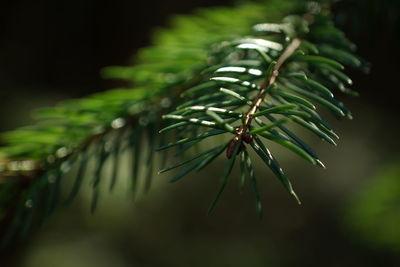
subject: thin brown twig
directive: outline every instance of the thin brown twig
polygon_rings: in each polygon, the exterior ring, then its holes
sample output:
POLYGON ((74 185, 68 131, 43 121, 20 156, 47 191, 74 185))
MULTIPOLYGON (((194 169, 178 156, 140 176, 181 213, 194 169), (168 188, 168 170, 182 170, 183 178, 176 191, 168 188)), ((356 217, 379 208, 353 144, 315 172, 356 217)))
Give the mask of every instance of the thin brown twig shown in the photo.
POLYGON ((298 38, 294 38, 291 42, 286 48, 282 55, 278 59, 274 68, 270 75, 261 86, 260 91, 254 99, 251 107, 246 114, 243 120, 241 127, 237 129, 236 135, 231 141, 227 151, 227 157, 230 158, 237 144, 239 144, 244 138, 248 140, 247 136, 247 132, 250 126, 253 119, 253 115, 256 113, 264 99, 267 91, 270 86, 275 82, 281 68, 285 62, 296 50, 300 45, 302 41, 298 38))

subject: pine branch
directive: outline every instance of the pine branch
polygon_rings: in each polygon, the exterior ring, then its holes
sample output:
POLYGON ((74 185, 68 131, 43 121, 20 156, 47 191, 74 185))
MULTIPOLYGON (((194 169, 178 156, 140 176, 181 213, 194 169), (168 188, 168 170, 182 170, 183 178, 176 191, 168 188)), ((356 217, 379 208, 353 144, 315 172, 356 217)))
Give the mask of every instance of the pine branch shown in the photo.
MULTIPOLYGON (((222 180, 221 187, 209 210, 213 210, 225 187, 236 157, 241 157, 241 185, 245 176, 245 161, 251 163, 251 158, 245 153, 247 143, 272 171, 296 201, 300 202, 290 182, 277 161, 261 138, 269 140, 289 149, 315 166, 326 168, 315 152, 294 133, 289 130, 283 125, 290 122, 298 124, 329 143, 336 145, 334 139, 339 139, 329 125, 316 111, 316 103, 329 109, 337 116, 351 118, 351 113, 342 103, 335 98, 331 88, 336 88, 343 92, 352 93, 344 84, 352 85, 351 79, 341 72, 344 68, 342 64, 328 57, 362 69, 362 62, 349 51, 354 49, 354 45, 344 37, 343 33, 333 27, 324 9, 316 3, 311 3, 306 13, 285 17, 282 24, 260 24, 255 26, 256 31, 265 32, 265 36, 248 37, 223 43, 214 55, 215 67, 207 69, 209 80, 182 93, 182 97, 186 98, 173 113, 163 116, 164 119, 185 122, 174 124, 165 129, 178 128, 181 134, 191 135, 186 129, 190 125, 194 125, 198 128, 212 128, 220 134, 224 133, 235 135, 226 144, 226 155, 228 159, 228 166, 222 180), (336 39, 325 38, 322 28, 336 33, 336 39), (242 123, 238 126, 234 125, 240 117, 242 123), (315 35, 315 31, 321 34, 315 35)), ((209 165, 210 159, 201 153, 193 157, 199 160, 181 172, 179 178, 195 170, 197 165, 209 165)), ((200 142, 212 136, 207 133, 183 139, 159 149, 169 148, 182 141, 187 142, 193 141, 200 142)), ((261 205, 253 170, 251 176, 258 211, 261 205)), ((180 162, 173 167, 182 166, 187 162, 180 162)), ((211 155, 213 160, 221 153, 211 155)))
POLYGON ((225 151, 228 158, 227 165, 216 199, 212 202, 209 211, 213 210, 227 183, 235 162, 241 162, 241 187, 249 177, 256 203, 257 213, 261 216, 262 208, 251 157, 246 148, 251 147, 297 201, 299 201, 289 180, 263 140, 274 142, 292 151, 314 165, 325 167, 317 155, 308 145, 286 127, 286 123, 296 123, 333 145, 337 136, 316 110, 316 104, 328 108, 337 116, 352 118, 349 110, 333 96, 332 89, 354 94, 347 86, 353 82, 342 72, 343 64, 358 68, 364 68, 362 60, 352 54, 355 46, 331 23, 328 10, 311 1, 306 9, 300 2, 274 0, 264 4, 244 4, 232 9, 221 8, 200 11, 196 16, 175 17, 172 30, 158 32, 154 45, 141 51, 134 66, 106 68, 102 73, 106 78, 123 79, 132 83, 134 88, 113 90, 78 100, 67 101, 55 107, 39 110, 36 114, 38 121, 36 125, 5 133, 3 139, 6 145, 0 148, 0 220, 9 225, 5 241, 28 232, 32 224, 47 218, 60 203, 61 180, 72 170, 76 170, 75 181, 65 202, 70 203, 77 195, 85 179, 92 178, 93 197, 91 211, 97 208, 104 164, 113 161, 113 171, 108 190, 112 191, 118 179, 119 157, 129 148, 132 156, 131 182, 132 190, 136 191, 144 159, 148 168, 145 172, 145 191, 150 185, 152 168, 156 168, 157 154, 160 162, 165 162, 165 150, 176 147, 180 156, 208 138, 220 138, 222 134, 233 135, 226 143, 193 155, 169 167, 160 166, 162 172, 184 167, 171 181, 178 181, 190 172, 203 170, 225 151), (140 151, 146 148, 150 151, 143 160, 140 151), (173 122, 169 125, 159 119, 162 117, 173 122), (95 167, 90 173, 88 167, 93 162, 95 167), (177 140, 171 139, 169 133, 175 133, 177 140), (163 153, 152 153, 155 147, 163 153), (269 19, 277 23, 261 23, 269 19))

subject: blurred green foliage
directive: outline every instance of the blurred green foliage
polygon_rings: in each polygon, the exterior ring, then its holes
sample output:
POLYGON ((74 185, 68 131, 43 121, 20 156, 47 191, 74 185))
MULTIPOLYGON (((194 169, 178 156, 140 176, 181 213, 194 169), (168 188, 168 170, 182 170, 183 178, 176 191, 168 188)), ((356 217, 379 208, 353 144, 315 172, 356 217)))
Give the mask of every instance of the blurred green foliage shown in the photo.
POLYGON ((375 174, 370 177, 362 184, 360 189, 353 195, 350 198, 346 212, 345 222, 354 235, 359 241, 363 241, 368 244, 371 248, 396 252, 400 253, 400 160, 392 160, 391 164, 385 164, 378 169, 375 174))

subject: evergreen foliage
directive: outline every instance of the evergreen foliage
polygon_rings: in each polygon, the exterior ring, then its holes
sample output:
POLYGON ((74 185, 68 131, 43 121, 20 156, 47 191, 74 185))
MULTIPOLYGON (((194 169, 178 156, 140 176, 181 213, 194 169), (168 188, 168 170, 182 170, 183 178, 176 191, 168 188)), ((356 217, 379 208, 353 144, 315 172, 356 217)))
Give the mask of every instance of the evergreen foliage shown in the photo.
POLYGON ((343 214, 345 225, 356 238, 366 243, 369 248, 376 249, 383 248, 387 251, 394 251, 397 255, 400 250, 400 230, 398 226, 400 222, 400 217, 398 214, 398 208, 400 201, 400 180, 399 182, 400 169, 399 160, 395 159, 393 162, 387 163, 383 166, 379 168, 377 172, 373 174, 369 181, 362 185, 361 190, 352 196, 350 198, 346 206, 346 212, 343 214))
POLYGON ((344 66, 365 70, 366 66, 354 53, 355 47, 332 22, 328 4, 312 2, 272 0, 264 2, 239 4, 233 8, 215 8, 200 10, 194 15, 173 17, 171 29, 156 31, 153 45, 138 52, 133 66, 105 68, 102 73, 105 78, 120 79, 130 82, 132 88, 117 89, 80 99, 66 101, 54 107, 38 110, 35 114, 36 124, 3 134, 4 145, 0 149, 0 219, 9 226, 5 240, 28 231, 32 223, 45 219, 60 203, 69 202, 76 196, 84 179, 92 179, 93 194, 92 211, 96 209, 105 161, 112 161, 114 166, 108 189, 113 190, 118 177, 120 156, 123 151, 132 151, 131 182, 133 191, 137 186, 138 179, 144 178, 146 189, 150 186, 152 169, 156 166, 156 156, 164 163, 166 149, 175 147, 179 156, 207 139, 225 137, 224 142, 203 152, 184 157, 182 161, 166 168, 161 164, 161 172, 184 167, 171 181, 176 181, 193 171, 200 171, 222 154, 226 153, 227 161, 219 190, 208 211, 213 210, 227 183, 235 162, 240 164, 240 187, 248 179, 254 194, 257 212, 261 217, 262 207, 252 160, 248 149, 254 150, 296 201, 300 202, 289 180, 268 148, 268 143, 273 142, 287 148, 315 166, 325 167, 315 151, 290 129, 290 124, 298 124, 332 145, 338 137, 317 111, 320 107, 329 109, 337 118, 351 118, 351 113, 334 95, 337 91, 354 95, 358 94, 347 87, 353 83, 343 71, 344 66), (67 199, 60 199, 60 189, 64 177, 72 168, 76 172, 74 184, 67 199), (140 168, 146 168, 146 177, 139 177, 140 168), (94 164, 93 174, 87 174, 89 164, 94 164), (144 157, 142 151, 149 151, 144 157))

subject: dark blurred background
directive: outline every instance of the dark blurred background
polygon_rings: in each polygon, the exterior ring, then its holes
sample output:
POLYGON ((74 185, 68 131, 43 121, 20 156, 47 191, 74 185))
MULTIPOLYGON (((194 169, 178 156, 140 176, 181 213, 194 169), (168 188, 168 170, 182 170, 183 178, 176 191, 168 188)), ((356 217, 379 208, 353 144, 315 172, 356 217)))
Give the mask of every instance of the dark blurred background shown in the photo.
MULTIPOLYGON (((215 174, 222 171, 216 166, 210 169, 211 175, 206 172, 171 186, 163 175, 150 192, 133 205, 124 190, 105 197, 96 215, 89 215, 85 193, 74 205, 60 209, 40 231, 0 259, 0 266, 42 267, 65 266, 302 266, 400 266, 400 153, 398 109, 400 63, 400 0, 345 0, 338 3, 334 8, 337 22, 358 46, 360 55, 373 65, 370 75, 350 71, 356 90, 362 94, 359 98, 342 97, 354 114, 355 120, 332 122, 341 137, 338 148, 333 148, 306 135, 328 165, 327 171, 319 170, 303 164, 287 153, 278 151, 303 201, 301 208, 294 204, 275 179, 261 165, 257 170, 261 185, 264 204, 264 219, 260 221, 256 217, 250 192, 240 196, 234 184, 229 187, 213 216, 206 217, 206 210, 217 188, 215 174)), ((0 132, 31 123, 30 113, 35 108, 55 104, 59 100, 82 96, 116 87, 119 82, 102 80, 99 73, 103 66, 130 64, 134 51, 149 44, 152 31, 155 27, 166 26, 169 15, 193 12, 194 8, 221 5, 231 5, 232 1, 222 0, 116 1, 73 0, 37 1, 15 0, 2 3, 0 14, 0 132)))
POLYGON ((39 0, 34 2, 21 0, 3 2, 0 13, 0 96, 2 103, 0 110, 1 114, 6 114, 12 109, 14 116, 1 116, 0 123, 0 130, 6 130, 18 125, 31 122, 28 115, 31 108, 43 104, 51 104, 57 99, 85 96, 90 93, 102 91, 112 88, 115 84, 101 79, 99 72, 102 67, 113 65, 125 65, 131 63, 131 57, 137 49, 149 44, 151 34, 155 27, 165 26, 169 16, 173 14, 190 13, 194 8, 228 4, 232 4, 225 0, 164 1, 160 0, 148 1, 131 1, 127 0, 105 1, 90 0, 54 1, 39 0))

